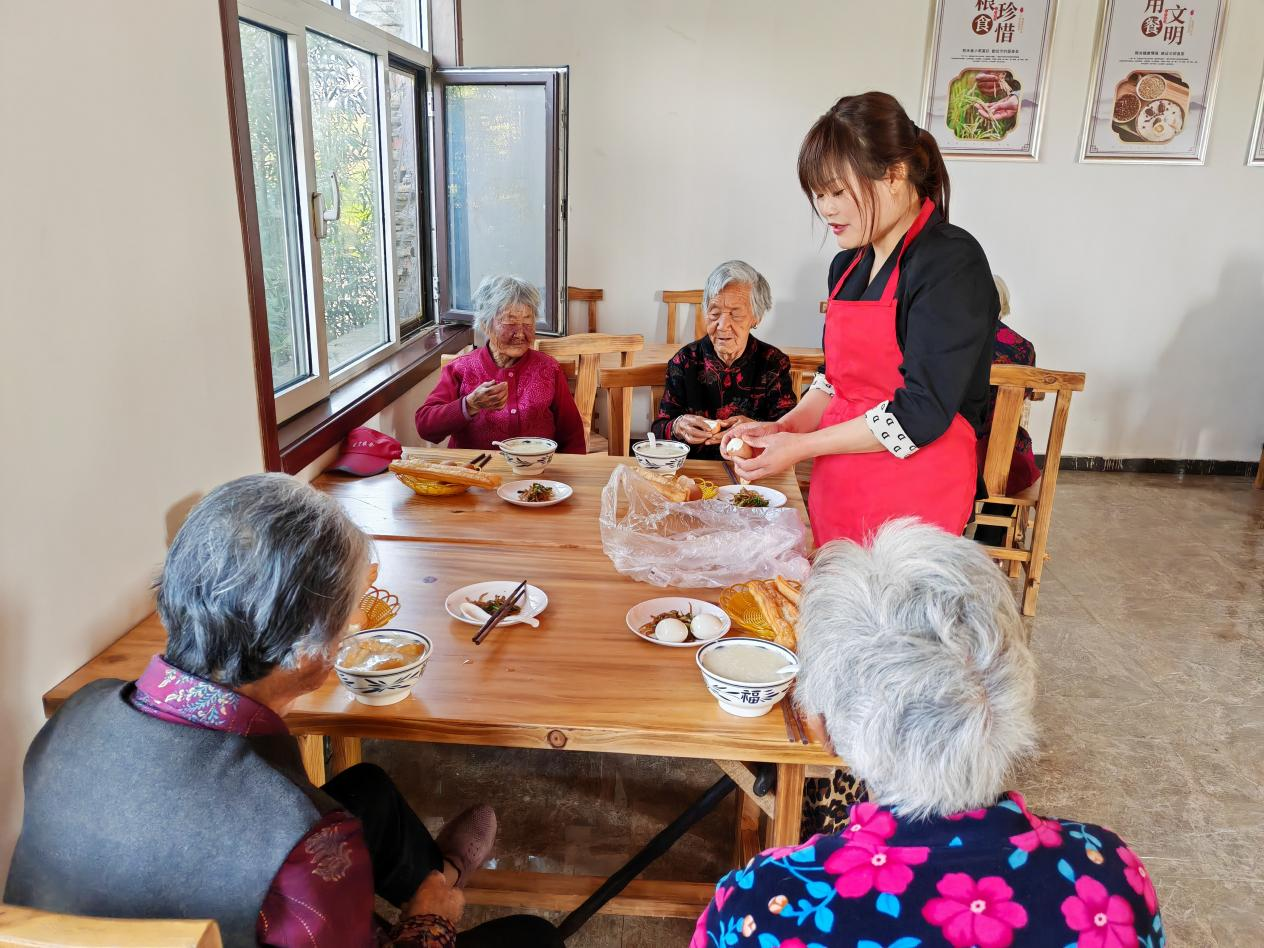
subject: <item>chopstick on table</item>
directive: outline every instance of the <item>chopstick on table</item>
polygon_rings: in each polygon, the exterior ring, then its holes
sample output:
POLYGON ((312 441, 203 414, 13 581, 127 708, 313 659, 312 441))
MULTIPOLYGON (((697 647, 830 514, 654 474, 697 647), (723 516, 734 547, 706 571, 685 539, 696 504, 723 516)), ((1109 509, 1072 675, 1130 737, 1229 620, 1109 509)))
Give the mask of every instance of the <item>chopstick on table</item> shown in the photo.
POLYGON ((781 704, 787 735, 788 742, 793 743, 809 744, 810 740, 806 727, 793 705, 792 698, 792 693, 787 693, 781 704))
POLYGON ((727 460, 722 460, 721 462, 732 485, 737 485, 739 481, 732 468, 727 460))
POLYGON ((476 469, 481 470, 491 461, 493 456, 490 454, 481 453, 469 462, 467 462, 467 466, 476 469))
POLYGON ((489 618, 474 636, 472 640, 474 644, 480 645, 493 628, 506 618, 511 607, 515 605, 519 599, 525 598, 527 583, 524 579, 513 591, 499 610, 489 618))

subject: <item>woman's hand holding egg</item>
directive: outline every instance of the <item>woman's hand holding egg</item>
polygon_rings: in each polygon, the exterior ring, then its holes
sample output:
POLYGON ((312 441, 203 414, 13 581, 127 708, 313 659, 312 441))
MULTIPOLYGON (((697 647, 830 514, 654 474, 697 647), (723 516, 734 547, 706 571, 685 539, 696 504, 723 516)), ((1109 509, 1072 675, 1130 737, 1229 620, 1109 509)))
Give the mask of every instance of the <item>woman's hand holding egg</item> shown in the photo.
POLYGON ((734 460, 733 467, 739 478, 745 481, 752 482, 784 472, 808 456, 801 449, 800 439, 805 436, 794 433, 778 431, 770 434, 745 434, 742 439, 745 447, 753 449, 753 457, 734 460))

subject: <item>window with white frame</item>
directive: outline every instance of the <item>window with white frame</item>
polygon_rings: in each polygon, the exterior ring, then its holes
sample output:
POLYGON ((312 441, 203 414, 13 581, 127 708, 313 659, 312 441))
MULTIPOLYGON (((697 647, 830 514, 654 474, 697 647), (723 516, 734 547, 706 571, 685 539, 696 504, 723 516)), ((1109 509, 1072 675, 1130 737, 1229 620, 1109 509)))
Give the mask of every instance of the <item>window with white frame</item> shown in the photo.
POLYGON ((565 70, 444 70, 441 94, 434 91, 431 56, 423 49, 425 0, 239 0, 243 73, 277 418, 289 419, 413 341, 441 314, 446 321, 468 320, 469 296, 482 275, 510 271, 538 283, 542 293, 541 331, 565 331, 565 70), (437 98, 440 110, 438 139, 430 121, 437 98), (435 214, 441 266, 435 267, 435 214), (434 201, 432 180, 445 198, 434 201))

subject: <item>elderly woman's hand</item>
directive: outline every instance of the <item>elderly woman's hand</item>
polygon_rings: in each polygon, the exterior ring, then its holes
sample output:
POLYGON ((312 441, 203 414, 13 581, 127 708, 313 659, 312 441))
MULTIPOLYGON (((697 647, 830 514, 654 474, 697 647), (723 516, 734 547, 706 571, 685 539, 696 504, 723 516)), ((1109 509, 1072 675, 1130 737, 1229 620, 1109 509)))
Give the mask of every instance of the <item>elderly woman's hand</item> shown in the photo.
POLYGON ((705 444, 714 445, 722 444, 721 443, 728 429, 741 425, 747 425, 756 424, 755 420, 745 416, 739 415, 724 419, 720 419, 718 423, 719 427, 715 430, 707 440, 705 444))
POLYGON ((503 382, 497 383, 488 381, 482 383, 465 397, 465 404, 470 413, 476 413, 483 410, 500 410, 507 404, 508 390, 508 384, 503 382))
POLYGON ((459 922, 465 907, 465 896, 463 891, 448 883, 441 872, 433 871, 423 882, 412 898, 403 908, 403 912, 406 917, 420 915, 437 915, 450 921, 454 926, 459 922))
POLYGON ((677 417, 672 424, 670 431, 672 437, 692 445, 705 444, 719 429, 712 427, 716 422, 697 415, 685 414, 677 417))

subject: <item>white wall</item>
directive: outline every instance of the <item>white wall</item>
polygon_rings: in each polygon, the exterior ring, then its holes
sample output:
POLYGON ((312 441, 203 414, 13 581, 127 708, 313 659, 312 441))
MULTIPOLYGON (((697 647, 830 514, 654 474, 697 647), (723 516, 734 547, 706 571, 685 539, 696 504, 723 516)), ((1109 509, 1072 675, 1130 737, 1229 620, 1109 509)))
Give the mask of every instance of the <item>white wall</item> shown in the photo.
POLYGON ((149 585, 163 558, 169 534, 198 495, 219 482, 261 468, 244 266, 231 156, 217 4, 125 0, 107 4, 22 3, 7 9, 0 40, 1 179, 6 182, 4 225, 0 230, 0 293, 4 362, 0 377, 0 521, 4 532, 0 569, 0 878, 7 865, 21 813, 20 764, 27 745, 42 722, 41 694, 152 610, 149 585))
MULTIPOLYGON (((463 0, 464 61, 468 65, 571 65, 569 283, 605 288, 601 329, 662 338, 666 310, 654 299, 659 290, 700 287, 712 265, 731 257, 744 257, 770 278, 776 303, 762 335, 782 345, 818 345, 828 261, 835 247, 813 223, 795 174, 797 148, 810 123, 842 95, 877 88, 894 93, 913 113, 919 108, 930 0, 780 0, 647 0, 593 3, 588 0, 463 0)), ((1056 31, 1040 162, 952 162, 952 219, 976 234, 1014 293, 1014 326, 1035 341, 1041 366, 1087 371, 1088 389, 1073 402, 1066 452, 1109 456, 1256 459, 1264 431, 1264 169, 1243 166, 1262 74, 1258 38, 1264 34, 1264 2, 1232 3, 1206 167, 1082 165, 1075 160, 1089 81, 1097 2, 1062 0, 1056 31)))

